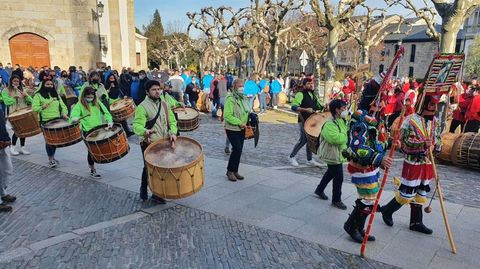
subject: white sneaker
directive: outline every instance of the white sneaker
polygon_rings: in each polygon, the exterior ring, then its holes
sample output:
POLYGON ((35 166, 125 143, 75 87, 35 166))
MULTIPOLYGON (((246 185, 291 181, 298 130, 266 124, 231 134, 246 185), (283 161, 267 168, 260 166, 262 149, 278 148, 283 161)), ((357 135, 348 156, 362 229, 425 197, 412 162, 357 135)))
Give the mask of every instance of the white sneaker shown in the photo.
POLYGON ((26 147, 21 147, 19 151, 20 154, 28 155, 32 154, 27 150, 24 148, 26 147))
POLYGON ((11 146, 10 148, 10 152, 12 156, 16 156, 20 154, 15 148, 15 146, 11 146))
POLYGON ((299 164, 296 159, 295 157, 289 157, 289 160, 292 166, 298 167, 299 165, 299 164))
POLYGON ((274 109, 277 109, 279 107, 275 106, 274 105, 274 109))
POLYGON ((313 159, 308 161, 307 160, 307 164, 313 166, 321 167, 321 164, 320 163, 313 159))

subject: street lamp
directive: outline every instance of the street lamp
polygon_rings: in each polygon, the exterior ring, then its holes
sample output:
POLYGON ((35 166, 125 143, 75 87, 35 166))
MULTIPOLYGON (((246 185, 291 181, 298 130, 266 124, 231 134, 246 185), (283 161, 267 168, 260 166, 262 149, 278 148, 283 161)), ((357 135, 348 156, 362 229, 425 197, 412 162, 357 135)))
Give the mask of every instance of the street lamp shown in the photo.
POLYGON ((95 20, 98 20, 101 16, 102 18, 102 16, 104 12, 104 5, 100 0, 96 6, 97 10, 96 11, 92 10, 92 14, 95 20))

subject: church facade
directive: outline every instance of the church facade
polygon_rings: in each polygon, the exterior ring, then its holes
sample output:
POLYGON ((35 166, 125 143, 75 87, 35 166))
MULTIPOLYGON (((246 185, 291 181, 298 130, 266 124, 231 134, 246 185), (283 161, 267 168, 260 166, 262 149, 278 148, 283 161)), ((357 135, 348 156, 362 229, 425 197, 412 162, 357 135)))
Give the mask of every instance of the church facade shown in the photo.
POLYGON ((110 65, 114 68, 131 67, 137 70, 147 68, 146 49, 147 39, 135 33, 134 12, 134 0, 3 0, 0 12, 0 62, 5 63, 19 64, 27 67, 56 66, 66 69, 71 65, 82 66, 86 69, 104 64, 110 65))

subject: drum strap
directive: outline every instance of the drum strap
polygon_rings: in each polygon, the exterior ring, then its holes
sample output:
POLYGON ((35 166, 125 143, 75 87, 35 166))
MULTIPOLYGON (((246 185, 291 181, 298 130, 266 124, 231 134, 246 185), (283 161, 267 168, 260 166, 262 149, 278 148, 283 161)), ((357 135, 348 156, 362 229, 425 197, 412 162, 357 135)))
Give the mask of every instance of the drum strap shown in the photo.
POLYGON ((152 119, 146 122, 145 127, 147 129, 152 129, 155 124, 159 116, 163 106, 164 109, 162 110, 164 110, 167 123, 167 127, 168 131, 170 131, 169 120, 168 114, 167 105, 164 101, 160 102, 158 110, 156 116, 152 119))

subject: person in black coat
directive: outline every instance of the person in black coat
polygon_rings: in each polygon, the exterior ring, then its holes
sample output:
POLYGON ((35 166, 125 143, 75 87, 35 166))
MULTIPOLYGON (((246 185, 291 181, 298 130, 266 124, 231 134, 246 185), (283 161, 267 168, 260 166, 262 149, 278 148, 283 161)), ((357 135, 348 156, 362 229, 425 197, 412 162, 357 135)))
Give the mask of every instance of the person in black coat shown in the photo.
POLYGON ((198 110, 196 105, 198 98, 199 93, 199 89, 197 87, 196 77, 192 77, 191 83, 189 83, 186 87, 186 92, 188 96, 191 107, 195 109, 196 110, 198 110))

